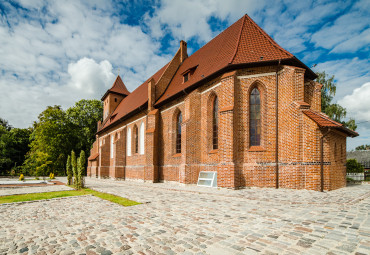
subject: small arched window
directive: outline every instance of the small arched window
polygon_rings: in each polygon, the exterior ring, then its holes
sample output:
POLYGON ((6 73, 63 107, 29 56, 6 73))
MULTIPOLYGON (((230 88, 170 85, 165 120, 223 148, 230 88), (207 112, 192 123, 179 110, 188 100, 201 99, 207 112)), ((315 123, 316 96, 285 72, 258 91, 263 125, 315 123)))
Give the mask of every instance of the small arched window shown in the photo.
POLYGON ((127 146, 126 144, 127 148, 127 156, 131 156, 131 130, 129 127, 127 130, 127 146))
POLYGON ((261 106, 260 94, 259 89, 255 88, 251 91, 250 98, 250 146, 260 146, 261 142, 261 109, 260 104, 261 106))
POLYGON ((213 112, 212 129, 212 133, 213 137, 212 141, 213 147, 211 148, 215 149, 218 149, 218 100, 217 95, 214 99, 213 106, 213 112))
POLYGON ((182 116, 181 112, 179 112, 177 117, 176 128, 176 153, 181 153, 181 128, 182 120, 182 116))
POLYGON ((144 122, 142 122, 140 126, 140 154, 144 154, 144 146, 145 142, 144 137, 145 137, 144 130, 144 122))
POLYGON ((136 125, 135 124, 133 129, 134 143, 134 153, 138 153, 138 129, 136 125))

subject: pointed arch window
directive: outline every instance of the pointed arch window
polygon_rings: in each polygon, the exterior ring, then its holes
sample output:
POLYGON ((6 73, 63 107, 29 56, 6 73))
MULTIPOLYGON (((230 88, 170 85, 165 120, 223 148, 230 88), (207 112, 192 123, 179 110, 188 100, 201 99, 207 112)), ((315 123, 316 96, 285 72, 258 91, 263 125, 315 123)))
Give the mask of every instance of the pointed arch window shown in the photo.
POLYGON ((182 116, 181 112, 179 112, 177 117, 176 128, 176 153, 181 153, 181 128, 182 120, 182 116))
POLYGON ((212 148, 215 149, 213 150, 218 149, 218 99, 216 95, 213 102, 213 108, 212 131, 212 148))
POLYGON ((134 143, 134 153, 138 153, 138 129, 136 125, 135 124, 133 129, 134 143))
POLYGON ((261 142, 261 105, 260 94, 259 89, 255 88, 251 91, 250 98, 250 146, 260 146, 261 142))
POLYGON ((144 136, 145 138, 144 127, 144 122, 142 122, 140 126, 140 154, 144 154, 144 147, 145 143, 144 136))
POLYGON ((131 130, 129 127, 127 130, 127 155, 130 156, 131 156, 131 130))

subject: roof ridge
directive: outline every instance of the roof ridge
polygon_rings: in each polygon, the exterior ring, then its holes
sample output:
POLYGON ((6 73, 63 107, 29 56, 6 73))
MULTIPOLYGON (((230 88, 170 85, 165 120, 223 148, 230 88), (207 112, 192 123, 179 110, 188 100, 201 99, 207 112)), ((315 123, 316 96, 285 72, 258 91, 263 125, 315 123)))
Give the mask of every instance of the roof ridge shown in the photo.
POLYGON ((243 19, 239 33, 238 39, 236 44, 235 51, 230 61, 229 62, 230 65, 233 61, 238 51, 239 46, 240 42, 240 40, 244 26, 246 17, 247 14, 246 13, 243 17, 243 19))
POLYGON ((246 14, 245 15, 248 19, 251 24, 257 28, 257 29, 271 44, 273 46, 277 49, 289 55, 293 56, 295 56, 283 48, 272 39, 265 31, 246 14))

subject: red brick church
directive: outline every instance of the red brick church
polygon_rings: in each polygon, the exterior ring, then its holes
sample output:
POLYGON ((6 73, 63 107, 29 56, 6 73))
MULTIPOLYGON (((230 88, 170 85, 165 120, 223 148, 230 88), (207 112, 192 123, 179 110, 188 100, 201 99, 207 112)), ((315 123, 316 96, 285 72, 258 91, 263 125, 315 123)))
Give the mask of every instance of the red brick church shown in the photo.
POLYGON ((316 74, 292 54, 282 48, 249 17, 245 15, 189 57, 186 42, 180 41, 180 47, 172 60, 130 93, 119 76, 102 98, 104 105, 104 118, 98 125, 96 140, 90 154, 87 173, 91 177, 154 182, 174 182, 186 184, 197 184, 199 176, 213 176, 214 186, 236 189, 249 186, 320 190, 332 190, 346 186, 346 137, 359 135, 321 113, 321 85, 314 81, 316 74))

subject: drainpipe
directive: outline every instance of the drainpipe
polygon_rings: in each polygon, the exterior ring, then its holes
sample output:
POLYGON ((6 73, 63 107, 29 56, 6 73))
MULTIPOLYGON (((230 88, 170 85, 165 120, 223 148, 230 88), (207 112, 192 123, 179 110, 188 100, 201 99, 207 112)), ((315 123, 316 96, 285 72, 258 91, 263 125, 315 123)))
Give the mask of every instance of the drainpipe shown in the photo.
POLYGON ((276 183, 275 185, 277 190, 279 187, 279 156, 278 152, 279 148, 279 140, 278 133, 279 135, 278 128, 279 128, 278 125, 278 90, 279 89, 278 82, 278 74, 280 67, 280 60, 281 62, 280 58, 279 60, 276 72, 276 91, 275 95, 276 101, 275 99, 276 104, 275 107, 276 113, 275 111, 276 121, 276 131, 275 138, 276 136, 275 153, 275 163, 276 183))
POLYGON ((327 132, 320 138, 320 174, 321 186, 320 191, 323 192, 324 190, 324 147, 323 149, 324 142, 324 138, 329 134, 330 130, 331 132, 330 127, 327 132))

